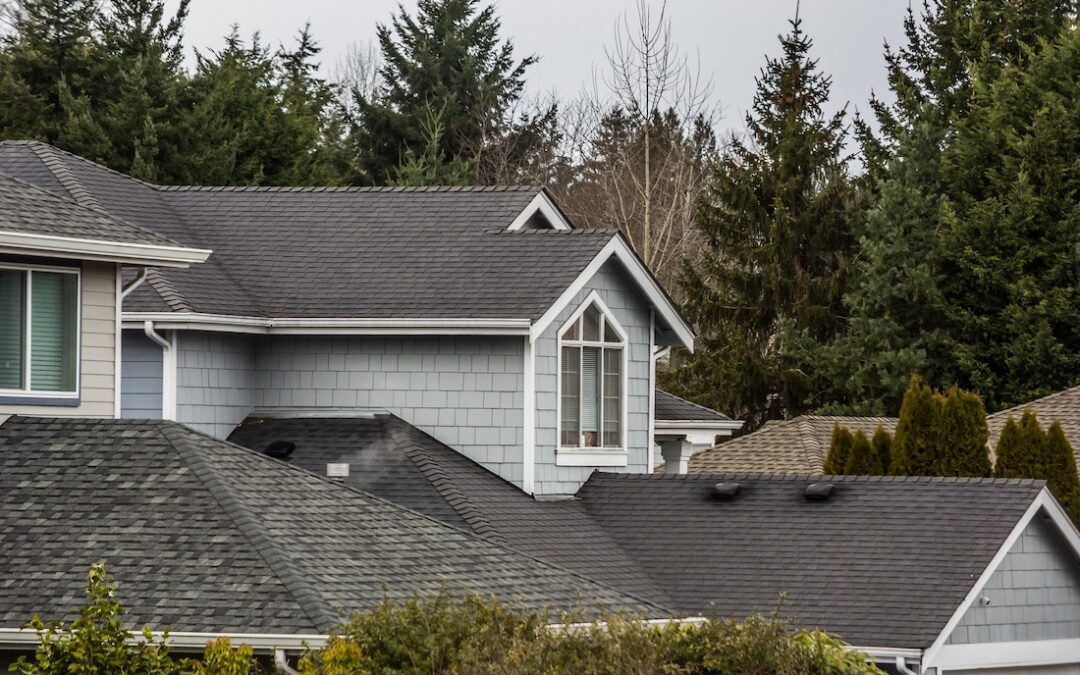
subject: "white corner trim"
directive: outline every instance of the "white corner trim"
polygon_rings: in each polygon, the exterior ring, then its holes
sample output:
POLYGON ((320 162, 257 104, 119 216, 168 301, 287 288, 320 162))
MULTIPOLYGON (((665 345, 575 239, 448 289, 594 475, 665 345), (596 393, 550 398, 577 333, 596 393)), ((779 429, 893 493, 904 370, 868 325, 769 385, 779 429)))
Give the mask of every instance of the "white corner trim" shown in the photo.
POLYGON ((556 231, 571 231, 572 227, 544 191, 542 189, 518 216, 511 223, 507 230, 513 232, 520 231, 532 216, 538 211, 545 217, 556 231))
MULTIPOLYGON (((257 650, 271 650, 276 649, 301 650, 308 646, 316 648, 324 646, 329 639, 327 635, 319 634, 265 634, 221 632, 217 633, 169 631, 167 642, 171 648, 182 650, 195 649, 201 651, 205 648, 206 643, 221 638, 228 638, 234 647, 243 643, 257 650)), ((0 628, 0 646, 9 647, 32 648, 40 643, 37 632, 28 628, 0 628)), ((141 632, 135 631, 129 633, 128 644, 136 644, 145 641, 141 632)), ((163 640, 164 631, 152 631, 152 635, 155 640, 163 640)))
POLYGON ((944 645, 936 654, 932 665, 940 671, 952 672, 953 669, 973 669, 1042 666, 1080 663, 1080 638, 1030 641, 1015 641, 991 643, 956 644, 944 645))
POLYGON ((115 297, 114 322, 114 418, 119 420, 122 416, 122 334, 122 323, 121 312, 124 293, 122 268, 121 264, 115 264, 115 297))
POLYGON ((124 328, 139 329, 147 320, 164 330, 209 330, 223 332, 258 334, 308 335, 529 335, 529 319, 409 318, 368 319, 358 318, 266 318, 183 312, 123 312, 124 328))
MULTIPOLYGON (((1076 555, 1080 556, 1080 534, 1056 499, 1050 493, 1048 488, 1044 487, 1034 499, 965 597, 934 642, 925 652, 924 668, 939 667, 938 659, 944 648, 956 645, 946 645, 947 640, 962 619, 968 608, 972 605, 1034 517, 1041 512, 1047 513, 1076 555)), ((988 644, 978 645, 985 649, 988 644)))
POLYGON ((524 387, 523 398, 523 455, 522 490, 531 496, 535 490, 535 436, 536 432, 535 371, 534 346, 532 340, 525 335, 523 350, 524 387))
POLYGON ((175 331, 165 337, 159 334, 152 321, 145 321, 142 326, 146 336, 161 347, 162 351, 162 408, 161 412, 163 420, 176 421, 177 413, 177 337, 175 331))
POLYGON ((644 473, 651 473, 656 467, 655 457, 656 445, 654 440, 656 433, 655 395, 656 385, 656 370, 657 352, 655 346, 655 308, 650 308, 649 343, 649 365, 648 418, 649 422, 647 450, 648 461, 644 473))
POLYGON ((620 261, 660 315, 672 328, 684 347, 692 351, 694 344, 694 333, 653 277, 621 236, 616 234, 593 259, 579 275, 564 291, 550 308, 532 325, 531 332, 534 339, 541 336, 604 264, 614 256, 620 261))
POLYGON ((211 250, 168 246, 106 241, 7 231, 0 231, 0 252, 30 254, 42 256, 146 264, 173 267, 187 267, 192 264, 204 262, 211 254, 211 250))
POLYGON ((568 448, 558 447, 556 453, 556 465, 571 467, 628 467, 628 452, 624 450, 583 450, 579 448, 568 448))

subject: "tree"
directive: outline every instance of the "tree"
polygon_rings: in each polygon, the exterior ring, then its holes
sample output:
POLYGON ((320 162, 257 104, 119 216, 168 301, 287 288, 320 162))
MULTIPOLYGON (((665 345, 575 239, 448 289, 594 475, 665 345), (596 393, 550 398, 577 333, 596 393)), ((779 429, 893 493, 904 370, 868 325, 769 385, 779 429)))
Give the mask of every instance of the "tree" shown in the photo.
POLYGON ((1055 422, 1044 432, 1033 411, 1025 410, 1018 425, 1010 415, 1002 431, 996 448, 995 477, 1006 478, 1029 478, 1045 480, 1049 488, 1075 522, 1080 523, 1080 479, 1073 450, 1059 422, 1055 422))
POLYGON ((506 113, 523 92, 525 70, 538 59, 534 55, 515 62, 512 42, 499 40, 500 23, 492 6, 480 8, 478 0, 420 0, 415 17, 401 9, 388 26, 379 25, 377 30, 382 62, 378 86, 373 95, 354 90, 356 117, 351 141, 358 154, 359 180, 380 185, 389 178, 411 149, 414 157, 426 154, 428 141, 421 130, 430 110, 439 111, 445 132, 440 135, 437 161, 444 164, 459 158, 477 159, 491 140, 507 132, 506 113))
POLYGON ((878 458, 883 473, 887 472, 891 464, 891 450, 893 439, 892 435, 881 426, 879 425, 876 429, 871 441, 878 458))
POLYGON ((855 440, 854 436, 846 426, 835 424, 833 431, 830 446, 824 463, 823 470, 826 475, 841 475, 845 473, 855 440))
MULTIPOLYGON (((830 82, 809 55, 812 45, 796 17, 789 34, 781 38, 782 57, 768 60, 758 79, 752 114, 747 114, 748 141, 733 141, 711 173, 712 185, 698 204, 695 222, 706 240, 701 261, 684 266, 682 280, 687 299, 683 308, 698 330, 700 348, 684 369, 701 369, 715 377, 701 388, 714 394, 710 402, 723 410, 733 410, 752 430, 766 419, 798 414, 812 406, 813 385, 801 363, 792 363, 786 350, 787 339, 817 343, 828 342, 844 324, 843 294, 851 271, 851 253, 855 244, 858 191, 847 170, 845 113, 827 116, 822 109, 829 96, 830 82)), ((682 390, 697 401, 701 392, 682 390)))
POLYGON ((994 477, 1001 478, 1022 478, 1022 465, 1024 461, 1024 435, 1014 418, 1010 415, 999 436, 995 451, 994 477))
POLYGON ((844 469, 844 473, 850 475, 882 475, 884 471, 879 454, 862 430, 855 432, 853 442, 844 469))
POLYGON ((1076 457, 1060 423, 1055 420, 1047 431, 1047 482, 1051 490, 1074 521, 1080 525, 1080 477, 1077 472, 1076 457))
POLYGON ((918 376, 913 376, 904 397, 893 441, 891 463, 889 469, 890 475, 923 476, 934 476, 938 467, 937 458, 941 436, 941 404, 934 390, 918 376))
POLYGON ((940 421, 941 428, 938 436, 939 450, 936 459, 935 475, 946 476, 989 476, 992 472, 987 448, 988 430, 986 422, 986 413, 980 397, 972 392, 963 391, 954 385, 948 392, 941 404, 940 421))

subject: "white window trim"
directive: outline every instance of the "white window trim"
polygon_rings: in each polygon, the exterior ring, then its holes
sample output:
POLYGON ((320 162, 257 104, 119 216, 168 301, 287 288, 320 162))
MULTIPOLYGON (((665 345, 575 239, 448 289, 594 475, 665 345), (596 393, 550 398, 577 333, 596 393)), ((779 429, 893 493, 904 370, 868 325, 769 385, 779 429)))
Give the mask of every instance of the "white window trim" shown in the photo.
POLYGON ((27 272, 27 282, 24 303, 24 310, 26 317, 26 324, 24 328, 24 389, 0 389, 0 397, 52 400, 60 399, 79 400, 81 389, 82 356, 81 352, 82 322, 82 303, 81 268, 4 262, 0 264, 0 269, 27 272), (76 333, 74 350, 75 354, 75 382, 74 391, 34 391, 30 390, 32 371, 31 373, 32 318, 30 312, 32 300, 32 277, 29 273, 34 271, 73 274, 76 278, 76 333))
MULTIPOLYGON (((560 466, 626 466, 628 454, 628 358, 630 346, 627 332, 604 302, 597 291, 592 291, 572 314, 560 327, 556 335, 556 464, 560 466), (573 346, 618 347, 621 352, 620 383, 621 390, 620 431, 621 445, 602 447, 564 446, 562 442, 562 349, 564 344, 563 333, 582 316, 586 309, 594 304, 600 310, 605 323, 614 327, 621 340, 618 344, 575 340, 569 341, 573 346)), ((597 411, 600 416, 601 442, 603 437, 602 428, 602 412, 597 411)))

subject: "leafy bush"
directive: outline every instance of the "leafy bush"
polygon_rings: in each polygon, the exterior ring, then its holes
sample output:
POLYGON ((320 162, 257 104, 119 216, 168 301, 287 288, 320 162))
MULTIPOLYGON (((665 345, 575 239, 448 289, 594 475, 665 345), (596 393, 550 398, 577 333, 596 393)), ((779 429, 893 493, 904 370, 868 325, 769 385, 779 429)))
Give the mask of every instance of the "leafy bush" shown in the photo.
POLYGON ((372 612, 357 616, 321 650, 310 650, 299 663, 303 675, 515 675, 519 674, 642 675, 857 675, 881 673, 863 655, 849 651, 838 641, 818 631, 793 631, 789 624, 775 617, 753 617, 743 621, 708 621, 698 625, 674 623, 654 626, 627 615, 605 615, 598 621, 581 621, 581 616, 515 612, 495 600, 473 595, 457 602, 444 594, 426 599, 414 599, 400 605, 385 603, 372 612))
POLYGON ((242 645, 234 650, 226 638, 207 644, 203 661, 173 658, 169 653, 166 634, 158 641, 147 626, 142 629, 140 640, 131 641, 132 636, 122 621, 124 610, 114 596, 116 585, 107 575, 104 566, 99 563, 91 567, 86 586, 87 601, 69 627, 58 621, 44 622, 36 615, 28 626, 37 631, 40 643, 32 658, 22 656, 12 665, 13 672, 25 675, 111 675, 117 673, 128 675, 243 675, 253 672, 254 659, 251 647, 242 645))

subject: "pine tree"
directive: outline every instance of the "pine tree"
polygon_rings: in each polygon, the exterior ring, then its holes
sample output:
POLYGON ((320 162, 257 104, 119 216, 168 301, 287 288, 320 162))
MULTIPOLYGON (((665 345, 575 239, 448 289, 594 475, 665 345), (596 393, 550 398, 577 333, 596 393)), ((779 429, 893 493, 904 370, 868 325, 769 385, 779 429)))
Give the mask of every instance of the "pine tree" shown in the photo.
POLYGON ((844 473, 850 475, 883 475, 883 469, 879 454, 862 430, 855 432, 851 448, 844 469, 844 473))
POLYGON ((925 476, 936 475, 938 450, 940 446, 940 431, 941 407, 940 396, 918 376, 913 376, 903 400, 892 446, 892 456, 889 471, 890 475, 925 476))
POLYGON ((879 425, 876 429, 871 441, 878 458, 882 473, 888 472, 891 462, 891 451, 893 439, 892 435, 881 426, 879 425))
POLYGON ((830 447, 824 463, 823 470, 826 475, 840 475, 844 474, 854 441, 853 433, 846 427, 836 423, 833 430, 830 447))
POLYGON ((844 147, 846 132, 844 112, 826 116, 823 107, 829 99, 830 78, 817 70, 817 62, 809 57, 812 44, 795 18, 791 32, 781 39, 782 57, 768 60, 758 79, 752 112, 747 115, 749 141, 734 141, 713 169, 713 185, 699 205, 695 221, 707 244, 699 263, 687 264, 681 279, 687 296, 685 310, 698 329, 700 347, 685 367, 716 374, 710 389, 725 396, 721 409, 735 409, 752 429, 767 419, 797 414, 809 408, 813 385, 805 376, 807 363, 791 364, 784 350, 785 343, 827 342, 843 325, 845 311, 841 301, 851 268, 851 255, 855 243, 854 204, 858 194, 848 172, 844 147))
POLYGON ((388 26, 378 25, 378 39, 382 55, 381 86, 372 98, 361 92, 354 92, 358 115, 352 141, 359 153, 360 180, 377 184, 385 183, 410 151, 418 158, 428 152, 421 126, 429 109, 440 111, 445 133, 441 136, 437 162, 446 163, 478 157, 487 139, 506 132, 507 110, 523 95, 525 70, 538 60, 534 55, 515 62, 512 44, 498 36, 501 26, 492 5, 481 8, 478 0, 420 0, 415 17, 401 9, 388 26))
POLYGON ((935 475, 950 476, 986 477, 992 473, 987 446, 988 432, 985 409, 979 396, 971 392, 963 391, 954 385, 948 392, 942 403, 940 416, 939 449, 937 453, 935 475))

